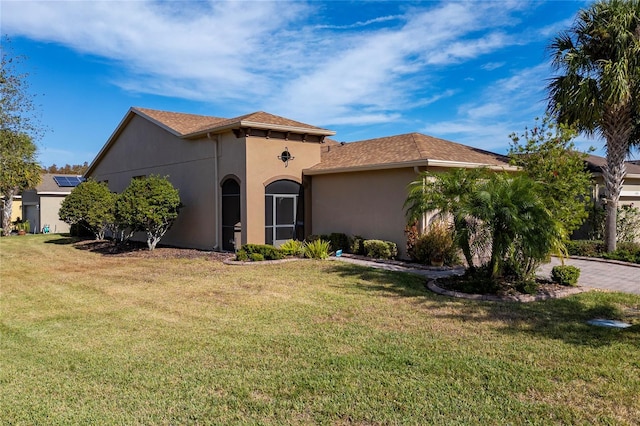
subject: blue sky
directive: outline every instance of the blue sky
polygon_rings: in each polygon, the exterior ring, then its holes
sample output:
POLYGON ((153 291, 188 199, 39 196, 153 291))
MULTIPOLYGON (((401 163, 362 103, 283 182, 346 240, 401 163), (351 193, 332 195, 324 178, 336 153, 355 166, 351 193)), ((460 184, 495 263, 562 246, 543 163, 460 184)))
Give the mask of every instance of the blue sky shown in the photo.
MULTIPOLYGON (((500 153, 507 152, 511 132, 521 132, 545 112, 545 80, 552 75, 546 48, 553 36, 571 25, 578 10, 589 3, 580 1, 365 2, 321 1, 300 2, 116 1, 1 1, 1 31, 10 37, 13 53, 29 57, 22 68, 30 74, 29 81, 41 114, 41 123, 50 129, 39 142, 39 159, 43 165, 91 162, 131 106, 135 106, 229 118, 261 110, 337 131, 335 139, 347 142, 416 131, 500 153)), ((578 138, 579 147, 602 146, 601 140, 578 138)))

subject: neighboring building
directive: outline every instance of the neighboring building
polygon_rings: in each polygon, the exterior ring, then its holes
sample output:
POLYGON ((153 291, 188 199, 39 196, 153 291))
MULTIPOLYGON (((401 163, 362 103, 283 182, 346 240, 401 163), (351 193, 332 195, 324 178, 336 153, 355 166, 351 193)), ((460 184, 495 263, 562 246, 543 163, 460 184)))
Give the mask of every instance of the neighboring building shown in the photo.
MULTIPOLYGON (((620 197, 619 204, 624 205, 635 204, 633 205, 640 208, 640 165, 633 162, 626 162, 626 174, 624 178, 624 182, 620 197)), ((595 183, 593 197, 596 202, 601 203, 606 197, 604 181, 602 173, 602 168, 606 163, 606 158, 593 155, 587 156, 587 167, 592 173, 595 179, 595 183)))
POLYGON ((234 226, 238 231, 239 243, 267 243, 276 245, 290 238, 302 239, 310 234, 338 232, 396 242, 402 254, 406 244, 404 232, 406 221, 403 205, 407 194, 407 186, 424 170, 439 171, 454 167, 487 167, 511 170, 506 157, 417 133, 343 144, 327 139, 336 132, 262 112, 258 112, 230 119, 136 108, 131 108, 90 166, 85 176, 107 183, 111 191, 122 192, 133 178, 152 175, 166 176, 179 191, 184 206, 174 225, 163 239, 163 243, 177 246, 221 250, 234 250, 234 226))
POLYGON ((62 202, 67 195, 84 179, 80 176, 72 175, 50 174, 43 174, 41 182, 36 188, 23 191, 22 196, 22 219, 29 221, 31 233, 41 233, 46 226, 51 233, 66 233, 70 231, 70 226, 59 219, 58 213, 62 202))
MULTIPOLYGON (((14 195, 12 203, 11 222, 15 222, 19 219, 22 219, 22 199, 21 195, 14 195)), ((4 204, 4 196, 0 196, 0 218, 3 214, 4 204)))

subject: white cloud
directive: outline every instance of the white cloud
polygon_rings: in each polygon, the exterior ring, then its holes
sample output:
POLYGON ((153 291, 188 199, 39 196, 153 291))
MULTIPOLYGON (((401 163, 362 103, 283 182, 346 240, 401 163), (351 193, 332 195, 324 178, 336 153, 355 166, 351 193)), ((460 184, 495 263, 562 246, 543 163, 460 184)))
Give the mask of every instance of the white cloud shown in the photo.
MULTIPOLYGON (((115 61, 124 72, 112 78, 115 84, 128 91, 163 95, 222 104, 230 102, 249 104, 249 100, 270 111, 319 124, 383 122, 398 116, 415 102, 412 95, 418 84, 425 93, 430 87, 429 76, 448 65, 476 58, 517 42, 502 31, 515 23, 509 13, 523 7, 520 2, 477 2, 471 7, 464 3, 431 3, 426 7, 406 7, 403 15, 390 15, 340 26, 314 23, 314 4, 295 2, 143 2, 3 1, 3 30, 8 33, 68 46, 79 52, 115 61), (375 25, 394 21, 394 26, 375 25)), ((433 87, 435 93, 444 93, 444 89, 433 87)))
POLYGON ((510 140, 508 135, 514 132, 519 133, 527 126, 531 125, 536 117, 543 115, 546 107, 544 86, 549 67, 547 63, 543 63, 535 67, 519 70, 509 77, 497 81, 487 86, 477 98, 478 100, 461 105, 458 109, 457 116, 450 120, 425 124, 424 131, 427 133, 455 140, 459 142, 482 148, 499 152, 507 152, 510 140))

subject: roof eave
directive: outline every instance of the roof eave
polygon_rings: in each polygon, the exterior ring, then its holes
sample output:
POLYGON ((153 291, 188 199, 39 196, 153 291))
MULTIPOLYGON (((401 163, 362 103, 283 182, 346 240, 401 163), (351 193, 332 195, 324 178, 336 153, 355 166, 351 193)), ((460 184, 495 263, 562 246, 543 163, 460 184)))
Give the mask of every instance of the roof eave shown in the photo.
POLYGON ((206 136, 208 134, 218 134, 227 131, 244 127, 255 129, 271 130, 298 133, 311 135, 332 136, 337 133, 334 131, 323 129, 317 129, 283 125, 269 124, 242 120, 223 126, 215 126, 211 128, 183 135, 182 139, 195 139, 206 136))
POLYGON ((355 166, 342 167, 327 169, 307 169, 303 170, 305 175, 315 175, 352 172, 369 171, 392 169, 416 167, 422 166, 427 167, 431 166, 453 168, 477 168, 484 167, 491 170, 506 171, 518 171, 519 167, 508 165, 493 165, 481 163, 473 163, 425 159, 411 161, 355 166))

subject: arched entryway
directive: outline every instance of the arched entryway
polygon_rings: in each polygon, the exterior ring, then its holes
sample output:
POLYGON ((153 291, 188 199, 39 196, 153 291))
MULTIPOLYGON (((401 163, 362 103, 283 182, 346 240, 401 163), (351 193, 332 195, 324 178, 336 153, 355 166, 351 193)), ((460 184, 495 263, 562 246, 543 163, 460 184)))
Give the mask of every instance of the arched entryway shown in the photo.
POLYGON ((241 221, 240 185, 234 178, 227 178, 222 185, 222 246, 223 250, 232 251, 235 249, 234 244, 234 226, 241 221))
POLYGON ((303 187, 299 183, 289 180, 280 180, 267 185, 265 191, 265 243, 277 246, 290 239, 295 239, 302 240, 304 237, 304 200, 303 187))

